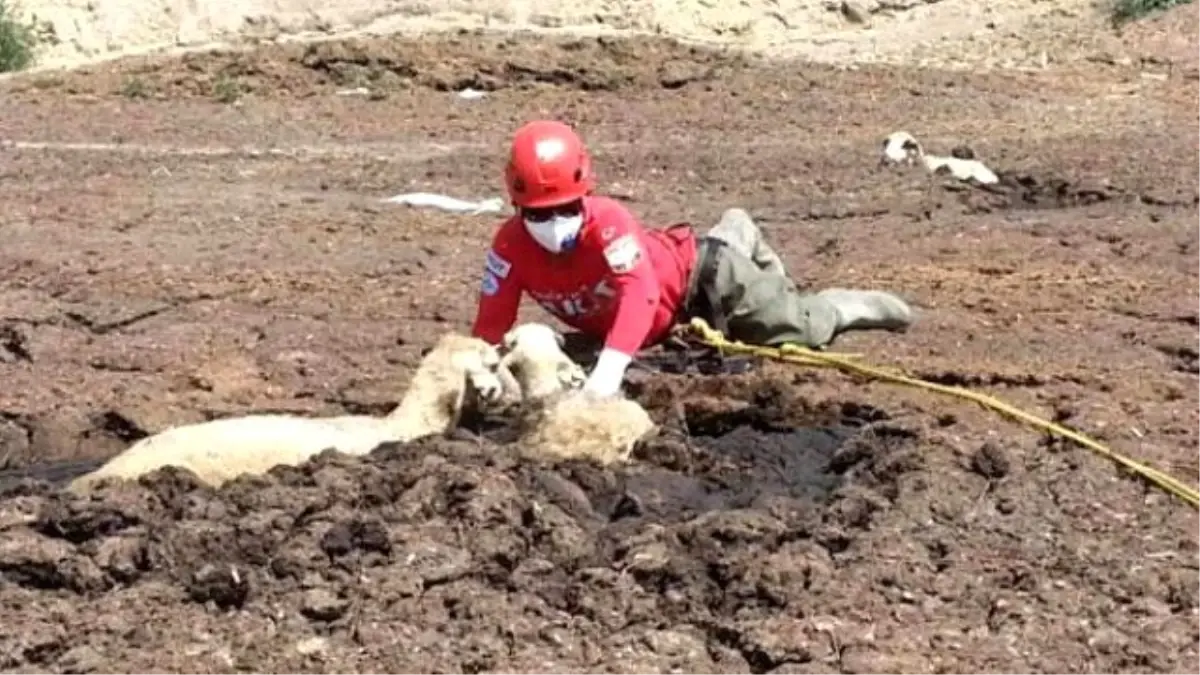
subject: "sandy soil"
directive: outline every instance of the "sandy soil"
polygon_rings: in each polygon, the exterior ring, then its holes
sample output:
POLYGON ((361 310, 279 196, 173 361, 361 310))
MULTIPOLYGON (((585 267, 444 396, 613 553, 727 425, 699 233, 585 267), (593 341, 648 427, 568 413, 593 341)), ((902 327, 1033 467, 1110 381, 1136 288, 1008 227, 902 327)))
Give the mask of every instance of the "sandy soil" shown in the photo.
POLYGON ((1176 18, 1139 22, 1132 38, 1111 29, 1111 0, 989 0, 763 0, 740 0, 736 2, 611 0, 349 0, 333 4, 312 0, 242 0, 234 5, 221 0, 21 0, 9 4, 36 27, 40 40, 36 69, 75 67, 131 55, 167 52, 177 54, 219 46, 245 48, 274 43, 395 35, 418 36, 469 29, 501 34, 668 37, 694 44, 835 64, 890 63, 954 69, 1042 69, 1069 66, 1083 61, 1130 62, 1166 55, 1195 69, 1196 19, 1194 9, 1169 13, 1176 18), (1147 32, 1168 37, 1147 53, 1138 34, 1147 32))
POLYGON ((1197 473, 1197 160, 1194 73, 1153 60, 1085 61, 1032 73, 779 65, 646 39, 550 41, 463 35, 413 42, 394 38, 135 62, 6 82, 1 96, 0 231, 0 460, 7 468, 0 508, 0 668, 10 672, 245 671, 958 672, 1194 672, 1197 662, 1197 513, 1088 454, 966 405, 823 373, 763 366, 741 376, 661 372, 637 375, 632 390, 671 431, 623 471, 519 463, 483 429, 380 451, 364 462, 334 456, 211 492, 173 471, 84 500, 58 494, 50 481, 151 431, 182 422, 266 408, 321 413, 381 409, 394 402, 430 336, 468 325, 491 220, 387 206, 381 197, 423 189, 475 199, 499 194, 498 170, 508 131, 531 115, 558 114, 581 124, 595 148, 603 185, 654 225, 685 219, 705 227, 731 204, 750 208, 804 284, 892 287, 922 308, 922 322, 907 335, 850 335, 837 346, 942 382, 968 384, 1080 429, 1195 484, 1197 473), (965 143, 1008 177, 1010 187, 993 194, 876 166, 880 138, 905 127, 936 152, 965 143), (454 96, 465 85, 489 91, 481 101, 454 96))

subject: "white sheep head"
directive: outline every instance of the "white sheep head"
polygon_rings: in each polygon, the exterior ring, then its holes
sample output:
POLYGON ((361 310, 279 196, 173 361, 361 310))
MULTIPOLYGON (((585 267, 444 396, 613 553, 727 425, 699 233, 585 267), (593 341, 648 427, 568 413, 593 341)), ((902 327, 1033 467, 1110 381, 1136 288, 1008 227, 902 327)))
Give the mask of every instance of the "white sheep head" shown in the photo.
POLYGON ((888 135, 883 142, 883 150, 880 164, 889 165, 901 164, 912 165, 922 156, 923 151, 919 143, 908 131, 897 131, 888 135))
POLYGON ((504 383, 501 374, 502 359, 497 349, 482 340, 455 334, 449 334, 440 338, 434 350, 449 352, 451 365, 459 372, 463 373, 470 388, 482 403, 494 404, 500 401, 505 391, 504 383))
POLYGON ((502 369, 510 371, 519 384, 523 397, 528 400, 542 398, 561 391, 580 388, 586 379, 586 374, 562 349, 565 344, 563 336, 548 325, 535 322, 519 324, 504 335, 502 345, 505 353, 501 362, 502 369))

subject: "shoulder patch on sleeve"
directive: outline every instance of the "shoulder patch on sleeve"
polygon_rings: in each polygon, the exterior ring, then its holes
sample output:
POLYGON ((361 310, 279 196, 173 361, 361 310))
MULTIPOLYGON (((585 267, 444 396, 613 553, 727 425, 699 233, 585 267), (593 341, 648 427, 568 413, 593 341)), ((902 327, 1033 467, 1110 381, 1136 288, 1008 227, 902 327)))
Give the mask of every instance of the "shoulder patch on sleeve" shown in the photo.
POLYGON ((493 249, 489 249, 486 256, 486 270, 500 279, 507 278, 511 270, 511 263, 497 253, 493 249))
POLYGON ((632 271, 642 257, 642 249, 636 235, 632 233, 626 233, 613 241, 604 248, 604 255, 609 267, 615 273, 620 274, 632 271))
POLYGON ((500 285, 500 281, 492 271, 488 270, 484 275, 481 286, 481 291, 484 296, 493 296, 499 291, 500 285))

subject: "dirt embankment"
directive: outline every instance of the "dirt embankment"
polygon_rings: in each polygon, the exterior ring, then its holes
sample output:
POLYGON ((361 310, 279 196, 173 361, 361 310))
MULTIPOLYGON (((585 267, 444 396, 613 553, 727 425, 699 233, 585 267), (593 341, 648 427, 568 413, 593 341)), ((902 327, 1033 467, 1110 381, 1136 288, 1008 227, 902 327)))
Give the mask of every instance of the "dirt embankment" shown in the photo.
POLYGON ((301 0, 254 0, 231 7, 225 2, 166 0, 24 0, 15 4, 21 16, 33 21, 41 38, 38 53, 39 67, 73 67, 135 54, 190 51, 218 45, 245 46, 274 42, 483 29, 505 33, 518 31, 562 35, 657 35, 696 43, 734 47, 774 57, 796 57, 828 63, 905 63, 954 68, 1043 68, 1090 59, 1172 58, 1194 69, 1194 25, 1178 19, 1148 22, 1125 37, 1108 30, 1106 9, 1084 0, 1048 4, 1031 0, 1005 0, 984 5, 970 0, 852 0, 818 3, 795 0, 750 0, 731 4, 695 2, 650 3, 633 0, 604 0, 599 3, 576 0, 457 0, 435 3, 413 0, 353 1, 333 4, 301 0))

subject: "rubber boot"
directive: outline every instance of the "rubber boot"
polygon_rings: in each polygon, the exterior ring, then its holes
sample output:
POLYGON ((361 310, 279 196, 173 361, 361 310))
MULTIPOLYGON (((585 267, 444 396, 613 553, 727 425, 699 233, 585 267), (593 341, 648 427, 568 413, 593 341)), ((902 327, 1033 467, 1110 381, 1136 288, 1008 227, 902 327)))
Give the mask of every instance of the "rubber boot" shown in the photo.
POLYGON ((825 299, 835 308, 837 315, 836 335, 847 331, 880 329, 898 332, 903 332, 912 324, 915 318, 913 310, 901 299, 893 294, 881 291, 869 291, 833 288, 821 291, 817 295, 825 299))

